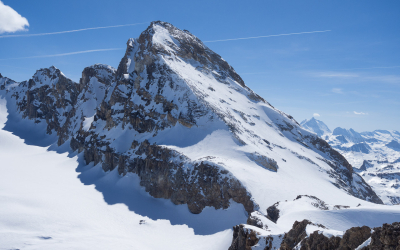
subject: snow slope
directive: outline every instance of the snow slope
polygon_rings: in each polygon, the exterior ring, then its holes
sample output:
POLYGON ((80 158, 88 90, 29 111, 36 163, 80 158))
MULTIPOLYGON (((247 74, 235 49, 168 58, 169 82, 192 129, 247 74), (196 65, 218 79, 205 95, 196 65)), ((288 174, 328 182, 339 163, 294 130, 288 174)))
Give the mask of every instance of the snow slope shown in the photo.
MULTIPOLYGON (((193 230, 185 225, 173 225, 167 220, 154 220, 131 211, 123 204, 110 205, 104 201, 102 193, 98 192, 93 185, 86 186, 81 183, 75 170, 78 164, 77 157, 68 158, 66 154, 59 154, 42 147, 26 145, 21 139, 4 130, 0 130, 0 169, 1 173, 0 178, 0 249, 217 249, 226 250, 230 244, 232 231, 227 230, 208 236, 195 235, 193 230), (140 224, 140 220, 145 220, 145 224, 140 224)), ((110 178, 118 178, 117 185, 122 186, 135 183, 130 192, 138 192, 137 196, 144 196, 143 201, 147 199, 156 200, 148 195, 135 181, 136 176, 129 176, 122 177, 106 175, 98 168, 91 168, 91 173, 83 173, 93 178, 94 172, 98 172, 103 182, 110 182, 110 178)), ((185 214, 186 209, 184 211, 170 202, 160 201, 155 206, 161 210, 172 206, 188 222, 205 218, 194 218, 193 214, 185 214)), ((0 99, 0 121, 2 127, 6 119, 7 112, 4 99, 0 99)), ((221 213, 214 215, 206 210, 205 216, 217 223, 221 223, 220 219, 221 213)), ((141 205, 143 209, 154 209, 154 204, 150 201, 141 205)), ((234 223, 232 219, 233 213, 227 216, 234 223)), ((114 195, 121 191, 116 189, 114 195)))

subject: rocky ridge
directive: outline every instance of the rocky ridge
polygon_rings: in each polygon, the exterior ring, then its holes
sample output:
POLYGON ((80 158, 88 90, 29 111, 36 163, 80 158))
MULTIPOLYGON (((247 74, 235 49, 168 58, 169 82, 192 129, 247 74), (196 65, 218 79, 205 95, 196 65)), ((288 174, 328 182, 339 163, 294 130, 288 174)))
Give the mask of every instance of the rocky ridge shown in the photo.
POLYGON ((84 68, 79 84, 65 77, 56 67, 40 70, 28 81, 16 83, 4 77, 0 77, 0 85, 10 109, 14 106, 20 118, 45 128, 47 135, 57 135, 57 146, 68 144, 72 150, 81 153, 86 163, 101 164, 104 171, 117 171, 121 175, 135 172, 140 178, 140 183, 152 197, 170 199, 175 204, 187 204, 191 213, 199 213, 208 205, 217 209, 229 207, 231 200, 241 204, 248 213, 270 205, 262 201, 265 193, 256 193, 258 189, 251 189, 255 176, 262 181, 267 177, 280 176, 280 168, 287 169, 293 165, 300 165, 327 176, 332 186, 358 198, 377 203, 382 201, 353 169, 346 159, 320 138, 305 130, 290 116, 276 109, 246 86, 241 78, 228 63, 202 43, 199 39, 187 31, 182 31, 168 23, 158 21, 153 23, 136 39, 130 39, 127 44, 127 50, 117 69, 99 64, 84 68), (232 157, 228 151, 216 154, 213 150, 198 146, 214 137, 227 144, 222 146, 237 152, 238 157, 232 157))

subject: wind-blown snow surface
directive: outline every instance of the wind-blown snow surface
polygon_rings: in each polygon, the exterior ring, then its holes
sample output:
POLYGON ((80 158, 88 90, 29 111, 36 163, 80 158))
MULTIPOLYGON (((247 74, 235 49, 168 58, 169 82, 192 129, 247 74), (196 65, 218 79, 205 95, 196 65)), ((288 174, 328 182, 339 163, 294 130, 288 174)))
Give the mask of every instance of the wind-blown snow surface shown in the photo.
POLYGON ((332 132, 318 133, 322 130, 329 131, 323 122, 313 118, 302 123, 303 127, 318 134, 345 157, 353 167, 374 190, 385 204, 400 204, 400 134, 398 131, 376 130, 372 132, 365 132, 359 133, 351 129, 337 128, 332 132), (313 120, 316 122, 308 122, 313 120))
MULTIPOLYGON (((53 151, 48 151, 43 147, 26 145, 21 139, 4 130, 0 130, 0 245, 0 249, 123 249, 211 249, 226 250, 231 242, 232 230, 227 230, 208 236, 195 235, 193 230, 185 225, 173 225, 167 220, 153 220, 130 211, 126 205, 122 204, 110 205, 105 202, 101 193, 96 190, 94 185, 86 186, 81 183, 75 170, 78 164, 77 157, 69 158, 66 154, 59 154, 53 151), (139 224, 140 220, 145 220, 145 224, 139 224)), ((205 217, 201 217, 188 213, 187 208, 183 210, 168 201, 152 198, 142 190, 133 176, 118 177, 107 176, 99 169, 91 168, 91 173, 85 173, 91 177, 97 171, 103 182, 108 182, 110 178, 118 178, 117 186, 130 185, 130 191, 139 193, 136 197, 145 196, 137 201, 143 209, 175 209, 187 222, 207 218, 213 220, 217 223, 222 223, 217 219, 222 214, 214 214, 205 210, 205 217)), ((4 99, 0 99, 0 127, 3 127, 7 114, 4 99)), ((232 214, 227 216, 231 219, 232 214)))

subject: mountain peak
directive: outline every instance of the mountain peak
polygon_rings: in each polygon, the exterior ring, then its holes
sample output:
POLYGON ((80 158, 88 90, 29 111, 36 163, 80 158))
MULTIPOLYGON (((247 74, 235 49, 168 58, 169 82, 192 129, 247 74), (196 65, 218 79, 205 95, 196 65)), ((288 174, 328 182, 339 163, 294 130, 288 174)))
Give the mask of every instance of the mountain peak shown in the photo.
POLYGON ((320 137, 325 134, 331 133, 331 132, 327 125, 321 121, 316 119, 315 118, 315 117, 310 118, 312 119, 304 120, 305 121, 301 122, 301 126, 302 126, 306 129, 317 134, 320 137))
MULTIPOLYGON (((10 98, 15 98, 22 116, 37 122, 48 123, 47 134, 57 133, 57 146, 69 142, 72 150, 82 152, 81 156, 86 163, 101 164, 103 170, 107 173, 115 169, 121 175, 132 173, 140 176, 140 183, 153 197, 170 199, 174 204, 187 204, 191 213, 200 213, 205 207, 228 208, 231 200, 242 204, 248 213, 258 209, 265 211, 273 202, 303 193, 324 197, 328 194, 335 198, 344 191, 353 196, 382 203, 366 182, 355 185, 361 177, 354 173, 347 160, 314 134, 305 130, 289 115, 276 109, 246 86, 241 78, 229 64, 188 31, 181 30, 166 22, 155 21, 136 39, 128 39, 126 52, 116 72, 104 65, 95 65, 85 69, 79 84, 67 81, 60 71, 54 67, 38 70, 36 79, 29 80, 29 87, 24 83, 9 93, 10 98), (264 195, 270 190, 275 190, 277 185, 296 187, 292 194, 285 191, 264 195), (313 185, 303 185, 303 179, 311 175, 318 180, 318 189, 313 185), (49 94, 53 101, 48 101, 49 94)), ((316 120, 311 121, 321 128, 324 124, 316 120)))
MULTIPOLYGON (((205 46, 201 40, 186 30, 181 30, 169 23, 160 21, 156 21, 151 23, 147 29, 140 34, 139 38, 135 40, 129 39, 127 43, 128 47, 126 53, 119 66, 117 74, 120 79, 123 74, 129 74, 135 71, 140 73, 145 65, 148 69, 156 61, 160 60, 168 62, 169 68, 175 71, 172 66, 176 66, 179 64, 185 63, 196 69, 196 70, 216 78, 221 82, 228 84, 235 82, 248 91, 251 91, 245 84, 242 78, 236 72, 222 57, 205 46)), ((254 93, 252 94, 260 101, 265 101, 254 93)))
POLYGON ((338 127, 336 128, 335 128, 332 134, 335 135, 340 135, 344 136, 347 140, 352 142, 354 143, 358 143, 365 142, 365 140, 360 133, 357 132, 351 128, 348 130, 344 128, 338 127))
POLYGON ((35 76, 37 77, 44 74, 48 76, 49 77, 54 78, 60 76, 58 75, 63 75, 63 74, 59 69, 54 66, 50 66, 49 68, 42 68, 36 71, 34 75, 35 78, 35 76))

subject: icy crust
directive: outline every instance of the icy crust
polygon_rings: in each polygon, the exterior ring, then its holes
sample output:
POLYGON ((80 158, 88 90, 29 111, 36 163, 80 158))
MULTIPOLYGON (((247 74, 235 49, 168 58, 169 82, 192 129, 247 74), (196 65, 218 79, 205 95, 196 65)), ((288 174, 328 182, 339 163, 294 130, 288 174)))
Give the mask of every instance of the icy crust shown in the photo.
POLYGON ((263 210, 281 199, 292 199, 303 193, 323 198, 331 203, 355 205, 361 202, 357 198, 377 203, 381 202, 372 190, 352 169, 351 165, 325 142, 314 134, 304 129, 290 116, 276 109, 248 88, 228 63, 209 49, 197 38, 188 32, 180 30, 165 22, 154 22, 136 39, 128 40, 126 53, 117 69, 99 64, 84 69, 79 85, 68 79, 56 68, 39 70, 32 79, 9 90, 8 97, 13 102, 17 102, 19 114, 37 123, 47 124, 47 134, 58 134, 58 145, 68 142, 73 150, 83 153, 86 163, 102 164, 103 171, 118 170, 119 174, 136 173, 140 178, 140 184, 154 197, 170 198, 175 204, 187 204, 192 213, 200 213, 204 207, 228 208, 230 199, 243 205, 246 211, 263 210))

